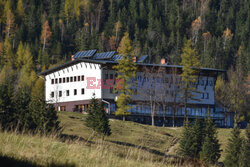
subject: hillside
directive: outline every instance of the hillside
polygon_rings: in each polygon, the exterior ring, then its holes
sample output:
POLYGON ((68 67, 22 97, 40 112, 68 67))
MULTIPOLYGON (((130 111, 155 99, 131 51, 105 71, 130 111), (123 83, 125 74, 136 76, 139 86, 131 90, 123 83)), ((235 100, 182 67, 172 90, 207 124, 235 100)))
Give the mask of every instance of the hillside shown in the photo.
MULTIPOLYGON (((152 127, 148 125, 143 125, 132 122, 123 122, 119 120, 110 120, 112 132, 111 136, 102 141, 92 137, 92 131, 84 126, 85 115, 77 113, 60 112, 59 117, 61 121, 61 124, 64 128, 62 137, 50 136, 34 136, 19 134, 3 132, 0 133, 0 149, 1 161, 5 160, 14 163, 16 162, 20 164, 21 161, 24 165, 34 165, 69 166, 130 166, 169 166, 172 161, 172 167, 180 163, 178 161, 174 161, 175 153, 177 146, 176 142, 180 136, 181 128, 152 127)), ((224 160, 224 151, 227 139, 229 137, 230 129, 219 129, 218 132, 219 139, 223 150, 220 161, 224 160)))

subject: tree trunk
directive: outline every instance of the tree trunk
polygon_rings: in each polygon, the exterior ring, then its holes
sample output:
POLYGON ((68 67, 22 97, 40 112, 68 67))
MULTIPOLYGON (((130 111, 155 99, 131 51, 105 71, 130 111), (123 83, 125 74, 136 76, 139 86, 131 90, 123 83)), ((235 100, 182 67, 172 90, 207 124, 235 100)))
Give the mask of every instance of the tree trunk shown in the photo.
POLYGON ((125 116, 123 114, 123 121, 125 121, 125 116))
POLYGON ((151 115, 152 121, 152 126, 154 126, 154 114, 151 115))

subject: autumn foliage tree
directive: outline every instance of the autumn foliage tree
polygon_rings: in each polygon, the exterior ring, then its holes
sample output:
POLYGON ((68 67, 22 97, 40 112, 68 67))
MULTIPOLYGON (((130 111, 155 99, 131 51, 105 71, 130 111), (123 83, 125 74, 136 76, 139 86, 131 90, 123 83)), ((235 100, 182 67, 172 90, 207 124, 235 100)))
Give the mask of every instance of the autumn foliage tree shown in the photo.
POLYGON ((196 92, 196 87, 194 86, 197 80, 197 76, 195 75, 197 72, 197 70, 195 70, 201 66, 200 63, 199 56, 196 50, 192 48, 192 44, 191 40, 187 40, 183 49, 183 52, 181 56, 182 60, 181 64, 183 65, 182 71, 183 69, 183 71, 181 75, 183 84, 182 87, 182 97, 185 109, 185 118, 187 118, 187 105, 190 99, 191 100, 195 100, 195 98, 193 93, 196 92))
POLYGON ((126 32, 123 37, 119 46, 118 51, 119 53, 122 57, 122 59, 118 61, 118 64, 113 68, 116 69, 118 74, 117 79, 120 80, 119 85, 119 89, 117 84, 115 89, 121 93, 118 98, 117 100, 118 110, 116 111, 116 115, 123 115, 123 120, 125 120, 125 115, 128 115, 127 111, 130 107, 128 105, 130 100, 133 93, 134 92, 130 89, 132 85, 128 82, 131 82, 132 77, 136 77, 136 65, 133 59, 134 50, 131 44, 131 41, 129 37, 129 34, 126 32))
POLYGON ((46 20, 42 27, 41 40, 41 42, 43 46, 43 52, 45 51, 46 45, 50 44, 49 43, 49 41, 51 38, 52 33, 50 28, 48 20, 46 20))

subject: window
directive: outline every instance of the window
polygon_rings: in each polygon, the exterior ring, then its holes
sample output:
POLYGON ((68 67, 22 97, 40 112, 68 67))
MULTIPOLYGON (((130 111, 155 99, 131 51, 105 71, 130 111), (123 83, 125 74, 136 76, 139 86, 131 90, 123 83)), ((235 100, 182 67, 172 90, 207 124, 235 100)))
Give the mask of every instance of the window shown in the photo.
POLYGON ((62 97, 62 91, 59 91, 59 97, 62 97))
POLYGON ((111 88, 109 89, 111 94, 113 93, 113 88, 109 87, 111 88))
POLYGON ((67 84, 69 81, 69 77, 67 77, 67 84))
POLYGON ((69 96, 70 94, 69 90, 66 91, 66 96, 69 96))
POLYGON ((207 93, 207 99, 209 99, 209 93, 207 93))
POLYGON ((81 78, 82 81, 84 81, 84 75, 82 75, 81 78))
POLYGON ((54 84, 54 79, 52 79, 51 82, 51 84, 54 84))
POLYGON ((77 77, 75 75, 74 77, 74 82, 76 82, 77 81, 77 77))
POLYGON ((55 84, 59 83, 58 82, 58 79, 55 79, 55 84))
POLYGON ((105 74, 105 79, 108 79, 108 74, 105 74))
POLYGON ((73 77, 70 77, 70 82, 73 82, 73 77))
POLYGON ((85 89, 83 88, 82 87, 81 94, 83 95, 85 93, 85 89))
POLYGON ((201 80, 201 84, 203 87, 204 83, 204 80, 201 80))
POLYGON ((204 93, 202 93, 202 97, 200 98, 204 99, 204 93))
POLYGON ((62 83, 62 78, 59 78, 59 83, 62 83))
POLYGON ((55 97, 54 96, 54 92, 51 92, 51 98, 55 97))
POLYGON ((113 74, 110 74, 110 79, 113 79, 113 74))
POLYGON ((79 75, 78 77, 78 81, 81 81, 81 77, 79 75))
POLYGON ((64 79, 63 77, 63 83, 67 82, 66 81, 65 77, 64 79))
POLYGON ((74 95, 77 95, 77 89, 74 89, 74 95))

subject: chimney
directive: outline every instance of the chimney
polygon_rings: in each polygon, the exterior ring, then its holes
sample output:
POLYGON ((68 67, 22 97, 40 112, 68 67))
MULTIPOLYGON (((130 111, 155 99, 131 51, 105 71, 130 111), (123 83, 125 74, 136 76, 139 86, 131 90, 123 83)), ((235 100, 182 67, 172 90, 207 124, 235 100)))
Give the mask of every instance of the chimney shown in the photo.
POLYGON ((133 57, 133 61, 136 62, 137 62, 137 57, 133 57))
POLYGON ((71 56, 72 62, 74 59, 74 55, 71 56))
POLYGON ((166 61, 163 57, 161 60, 161 64, 165 64, 166 62, 166 61))

